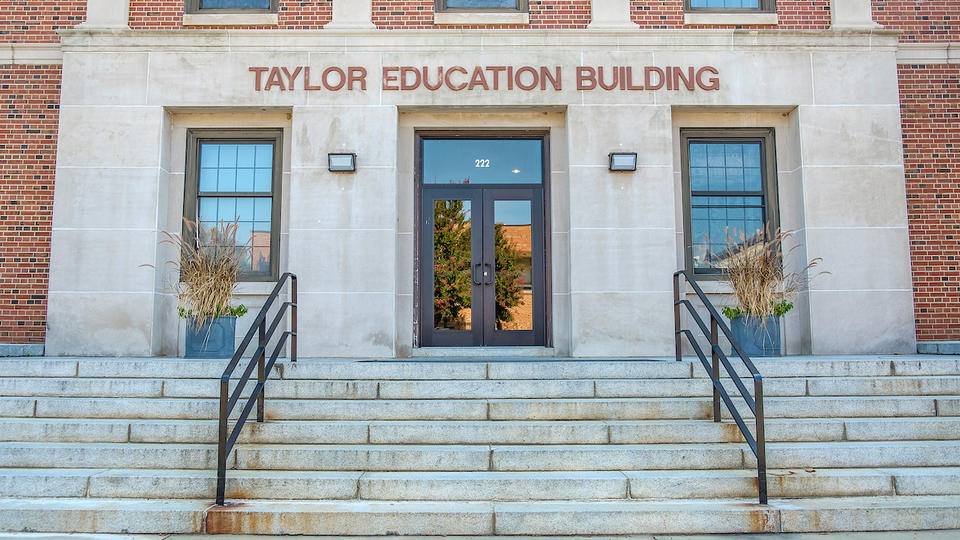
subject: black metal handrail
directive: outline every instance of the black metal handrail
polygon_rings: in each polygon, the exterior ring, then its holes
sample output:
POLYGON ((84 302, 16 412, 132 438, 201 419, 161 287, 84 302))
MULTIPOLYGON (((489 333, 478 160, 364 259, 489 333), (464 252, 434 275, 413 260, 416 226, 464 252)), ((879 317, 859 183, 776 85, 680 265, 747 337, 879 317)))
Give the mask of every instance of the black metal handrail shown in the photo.
POLYGON ((289 272, 282 275, 262 307, 220 378, 220 404, 218 450, 218 467, 216 505, 224 505, 226 477, 226 461, 254 405, 257 404, 257 422, 264 422, 264 385, 272 370, 279 354, 288 337, 292 337, 290 357, 292 362, 296 362, 297 354, 297 276, 289 272), (250 379, 254 366, 257 366, 257 382, 245 404, 233 429, 228 431, 228 419, 250 379), (258 336, 258 345, 231 395, 229 388, 231 377, 256 332, 258 336), (283 332, 277 342, 270 357, 269 362, 265 363, 267 345, 284 317, 287 307, 291 308, 291 329, 283 332), (266 315, 289 277, 291 283, 289 300, 281 304, 269 328, 266 325, 266 315))
POLYGON ((758 495, 760 504, 767 504, 767 491, 762 378, 758 370, 738 342, 732 335, 727 325, 689 272, 681 269, 673 274, 675 333, 675 352, 677 362, 681 359, 681 336, 685 334, 711 379, 713 390, 713 422, 721 422, 720 402, 723 401, 757 460, 758 495), (755 418, 755 434, 751 433, 732 400, 720 381, 720 366, 721 362, 755 418), (752 376, 754 383, 753 397, 730 363, 728 358, 720 346, 718 329, 723 332, 733 349, 752 376), (707 362, 705 354, 690 330, 680 328, 680 305, 685 306, 703 333, 710 340, 712 365, 707 362), (708 311, 710 318, 709 330, 690 301, 680 298, 680 275, 691 286, 708 311))

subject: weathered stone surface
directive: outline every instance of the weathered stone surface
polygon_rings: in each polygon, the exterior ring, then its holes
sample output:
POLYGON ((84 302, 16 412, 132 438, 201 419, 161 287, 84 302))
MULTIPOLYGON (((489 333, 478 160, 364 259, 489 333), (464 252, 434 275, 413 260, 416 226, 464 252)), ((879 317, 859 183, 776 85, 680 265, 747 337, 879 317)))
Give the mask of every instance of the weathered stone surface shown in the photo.
POLYGON ((777 509, 751 504, 728 505, 719 503, 689 501, 685 503, 655 502, 613 502, 586 504, 579 502, 549 503, 503 503, 496 506, 497 534, 552 535, 599 534, 660 534, 754 532, 776 532, 780 530, 779 515, 777 509))
POLYGON ((212 504, 207 501, 192 501, 81 499, 54 499, 33 498, 29 499, 7 499, 0 501, 0 531, 36 531, 53 532, 68 531, 82 533, 154 533, 160 531, 171 533, 197 533, 202 531, 204 510, 212 504))
MULTIPOLYGON (((921 467, 960 466, 960 441, 905 441, 883 442, 804 443, 771 443, 767 445, 767 467, 788 468, 875 467, 921 467)), ((747 467, 756 467, 756 462, 751 451, 744 451, 747 467)))
POLYGON ((38 397, 42 396, 65 397, 73 396, 110 397, 120 398, 127 397, 161 397, 162 380, 103 379, 65 378, 60 379, 42 378, 0 378, 0 395, 7 396, 31 396, 38 397))
POLYGON ((949 529, 960 528, 960 497, 899 497, 855 498, 829 498, 782 502, 776 504, 780 511, 783 532, 892 530, 949 529))
POLYGON ((590 380, 566 380, 550 381, 518 380, 484 380, 484 381, 388 381, 380 382, 380 399, 459 399, 482 398, 547 398, 594 397, 594 382, 590 380))
POLYGON ((0 441, 20 442, 73 442, 77 443, 94 442, 127 442, 130 429, 130 422, 113 420, 101 420, 85 419, 79 420, 65 419, 9 418, 0 418, 0 441))
POLYGON ((859 440, 863 441, 872 440, 876 441, 891 440, 960 440, 960 418, 950 417, 925 417, 919 418, 845 419, 846 439, 853 441, 859 440))
POLYGON ((0 416, 11 417, 27 417, 34 416, 35 408, 36 404, 34 399, 24 398, 0 398, 0 416))
POLYGON ((149 468, 154 469, 168 467, 208 469, 216 466, 216 445, 131 444, 110 444, 40 443, 8 442, 0 444, 0 462, 8 467, 43 468, 69 466, 87 468, 149 468))
POLYGON ((27 358, 0 358, 0 373, 7 377, 71 377, 77 374, 77 361, 72 359, 57 359, 37 357, 29 357, 27 358))
MULTIPOLYGON (((637 499, 674 498, 713 499, 742 498, 749 499, 757 497, 757 472, 754 468, 745 470, 633 471, 624 472, 630 480, 631 497, 637 499)), ((894 495, 892 473, 875 470, 822 469, 809 473, 802 469, 773 469, 767 471, 768 496, 772 498, 787 498, 828 496, 832 497, 894 495)))
POLYGON ((50 469, 0 469, 0 497, 30 498, 43 497, 83 497, 87 495, 87 483, 90 476, 104 471, 92 469, 68 469, 64 470, 50 469))
POLYGON ((492 469, 500 471, 513 471, 630 470, 639 468, 650 469, 691 469, 738 468, 744 465, 740 445, 691 445, 635 445, 553 446, 547 447, 525 446, 493 446, 492 469))
MULTIPOLYGON (((357 492, 357 481, 362 473, 356 472, 259 471, 240 471, 230 470, 227 474, 226 498, 231 499, 353 499, 357 492)), ((216 492, 216 470, 175 470, 161 469, 157 470, 108 470, 90 477, 88 496, 100 498, 143 498, 146 493, 152 497, 175 499, 197 499, 212 498, 216 492)))
MULTIPOLYGON (((707 397, 712 396, 712 386, 708 379, 697 379, 632 380, 597 380, 596 385, 597 397, 681 397, 686 396, 707 397)), ((764 396, 803 396, 806 392, 806 381, 801 378, 773 378, 764 380, 764 396)), ((736 387, 730 383, 724 385, 732 395, 736 391, 736 387)), ((752 391, 752 382, 747 380, 748 388, 752 391)))
POLYGON ((358 361, 346 360, 342 361, 303 359, 294 364, 290 363, 281 364, 280 369, 284 379, 335 379, 339 380, 370 379, 402 380, 409 379, 484 379, 486 374, 486 365, 479 362, 419 362, 390 360, 378 361, 358 361))
POLYGON ((489 461, 489 450, 484 446, 414 446, 362 445, 352 446, 292 445, 264 446, 251 445, 237 447, 237 466, 243 469, 252 469, 372 471, 470 471, 487 470, 489 461))
POLYGON ((206 515, 206 532, 212 534, 280 534, 357 535, 462 535, 493 534, 493 506, 488 503, 373 502, 354 502, 279 503, 260 502, 234 507, 212 508, 206 515))
POLYGON ((496 420, 587 420, 610 419, 618 420, 675 418, 679 419, 706 418, 711 409, 710 401, 679 398, 665 399, 600 398, 596 399, 516 400, 490 400, 490 418, 496 420))
POLYGON ((960 394, 960 377, 884 377, 882 378, 810 378, 807 383, 810 396, 891 396, 956 395, 960 394))
POLYGON ((593 360, 586 358, 568 361, 524 362, 499 363, 495 362, 489 363, 489 378, 494 379, 599 379, 612 378, 616 379, 633 378, 685 378, 690 377, 691 364, 686 362, 652 361, 593 360))
MULTIPOLYGON (((319 444, 354 444, 367 442, 368 423, 361 421, 327 422, 319 421, 279 421, 275 420, 262 423, 252 421, 245 424, 238 439, 238 443, 319 444)), ((141 421, 132 423, 130 427, 130 441, 148 443, 172 442, 191 443, 212 443, 216 441, 218 428, 216 421, 164 421, 141 421)))
POLYGON ((483 501, 623 499, 626 495, 627 478, 618 472, 541 472, 404 473, 367 473, 360 480, 360 498, 375 500, 478 500, 483 501))
POLYGON ((377 444, 599 444, 608 442, 608 426, 602 422, 584 422, 506 421, 491 422, 487 421, 451 422, 404 421, 400 422, 374 422, 370 424, 370 443, 377 444))

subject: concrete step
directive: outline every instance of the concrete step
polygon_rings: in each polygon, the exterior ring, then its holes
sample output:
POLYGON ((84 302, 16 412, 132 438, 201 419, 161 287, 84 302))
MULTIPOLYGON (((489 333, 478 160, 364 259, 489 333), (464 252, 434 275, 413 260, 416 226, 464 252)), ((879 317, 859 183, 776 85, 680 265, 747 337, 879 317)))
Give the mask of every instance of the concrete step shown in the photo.
POLYGON ((74 531, 80 533, 164 533, 363 535, 611 535, 640 534, 693 534, 883 530, 906 530, 960 527, 960 496, 899 496, 780 500, 774 499, 765 507, 743 499, 721 500, 658 501, 484 502, 407 502, 329 501, 304 502, 252 501, 237 506, 213 507, 208 500, 80 499, 0 499, 0 531, 74 531))
MULTIPOLYGON (((219 415, 219 400, 188 398, 40 398, 33 400, 21 398, 0 398, 0 415, 16 417, 31 415, 40 418, 76 418, 80 413, 85 418, 176 419, 216 419, 219 415), (4 415, 8 409, 13 412, 4 415)), ((476 420, 487 418, 487 403, 480 400, 280 400, 266 400, 266 417, 270 419, 348 420, 353 419, 371 420, 388 419, 476 420)), ((235 408, 234 417, 239 414, 242 403, 235 408)))
MULTIPOLYGON (((707 420, 660 420, 616 421, 612 420, 558 421, 284 421, 273 420, 262 423, 247 422, 238 441, 242 443, 278 444, 571 444, 703 443, 741 442, 743 438, 734 422, 713 423, 707 420)), ((217 422, 213 420, 148 420, 0 418, 0 442, 123 442, 146 443, 213 443, 217 436, 217 422)), ((767 440, 772 442, 880 441, 887 440, 960 440, 960 417, 922 417, 918 418, 869 418, 769 419, 765 424, 767 440)))
MULTIPOLYGON (((767 443, 766 448, 767 466, 771 468, 793 468, 890 467, 953 467, 960 466, 960 440, 948 441, 902 441, 819 443, 767 443)), ((750 450, 744 450, 745 466, 751 468, 756 466, 756 459, 750 450)))
MULTIPOLYGON (((272 399, 401 399, 405 400, 440 399, 577 398, 611 397, 615 398, 692 397, 708 397, 712 395, 712 387, 707 379, 661 379, 464 380, 431 381, 371 380, 340 381, 326 380, 272 380, 267 386, 267 398, 272 399)), ((219 394, 219 379, 162 379, 121 379, 62 377, 0 377, 0 396, 21 397, 44 397, 217 398, 219 394)), ((819 377, 765 378, 764 393, 766 397, 806 396, 903 396, 960 395, 960 377, 948 376, 902 377, 887 376, 883 377, 819 377)), ((738 394, 737 388, 726 378, 723 384, 731 394, 738 394)), ((752 390, 752 382, 747 380, 748 387, 752 390)), ((247 395, 252 386, 248 384, 247 395)))
MULTIPOLYGON (((748 470, 503 472, 387 472, 267 471, 229 470, 226 497, 232 500, 311 500, 486 501, 640 499, 696 499, 751 498, 756 496, 756 470, 748 470)), ((64 497, 198 499, 209 498, 215 493, 216 473, 211 470, 151 469, 0 469, 0 497, 64 497)), ((960 468, 872 469, 773 469, 768 471, 769 497, 786 498, 914 495, 960 495, 960 468)))
MULTIPOLYGON (((768 469, 767 474, 768 495, 773 498, 855 497, 906 495, 960 495, 960 467, 906 467, 902 468, 824 469, 803 468, 789 469, 768 469)), ((738 470, 644 471, 624 471, 629 480, 631 498, 636 499, 680 499, 749 498, 757 495, 757 471, 753 469, 738 470)))
MULTIPOLYGON (((373 360, 302 358, 295 364, 281 358, 276 367, 278 376, 289 379, 364 380, 380 379, 385 380, 554 379, 588 379, 703 378, 707 376, 698 360, 689 357, 675 363, 672 358, 654 358, 622 360, 584 358, 556 360, 476 361, 465 359, 460 361, 383 359, 373 360)), ((217 360, 166 358, 37 358, 0 358, 0 372, 9 377, 179 378, 214 379, 222 373, 227 361, 217 360)), ((882 355, 878 356, 802 356, 752 359, 765 378, 801 376, 814 377, 916 376, 943 375, 960 376, 960 359, 954 356, 910 355, 882 355)), ((734 366, 746 373, 734 359, 734 366)))
MULTIPOLYGON (((614 420, 675 419, 702 419, 711 416, 711 400, 704 398, 560 398, 548 399, 432 400, 266 400, 266 418, 280 420, 405 420, 614 420)), ((193 419, 215 419, 219 413, 219 400, 188 398, 55 398, 41 397, 37 399, 0 397, 0 416, 12 417, 73 418, 80 414, 88 418, 193 419)), ((806 396, 764 399, 766 418, 895 417, 960 416, 960 397, 952 396, 928 397, 922 396, 871 397, 866 396, 817 397, 806 396)), ((749 416, 745 403, 736 403, 745 416, 749 416)))
MULTIPOLYGON (((671 398, 649 399, 615 398, 598 398, 594 399, 517 400, 489 400, 491 420, 517 420, 524 419, 539 420, 600 419, 628 420, 633 419, 687 419, 706 418, 712 415, 711 400, 699 398, 671 398)), ((937 398, 921 396, 876 397, 853 396, 831 397, 803 397, 768 398, 764 400, 766 418, 879 417, 948 416, 960 414, 960 398, 951 396, 937 398)), ((750 416, 746 404, 741 400, 736 404, 744 417, 750 416)))

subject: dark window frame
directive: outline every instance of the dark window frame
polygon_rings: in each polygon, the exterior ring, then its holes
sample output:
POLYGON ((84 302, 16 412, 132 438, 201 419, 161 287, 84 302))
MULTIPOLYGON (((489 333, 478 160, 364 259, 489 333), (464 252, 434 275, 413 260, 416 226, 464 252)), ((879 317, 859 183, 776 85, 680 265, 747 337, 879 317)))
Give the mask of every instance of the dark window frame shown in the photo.
POLYGON ((447 0, 434 0, 435 6, 434 5, 435 12, 458 13, 529 13, 529 0, 516 0, 516 7, 512 8, 447 8, 447 0))
POLYGON ((243 13, 277 13, 279 6, 279 0, 270 0, 270 6, 268 9, 258 8, 210 8, 200 9, 200 0, 185 0, 185 13, 192 14, 243 13))
POLYGON ((722 269, 698 269, 694 268, 692 228, 692 199, 689 157, 689 145, 691 141, 704 141, 713 143, 728 142, 761 142, 761 162, 763 209, 763 221, 769 235, 778 230, 780 222, 776 154, 775 129, 771 128, 680 128, 682 197, 684 256, 684 268, 699 278, 710 279, 723 279, 722 269))
MULTIPOLYGON (((240 282, 259 282, 276 281, 279 274, 281 210, 282 196, 283 133, 281 128, 222 129, 192 128, 187 130, 187 145, 184 187, 183 216, 195 222, 198 220, 198 199, 202 197, 264 197, 264 192, 205 192, 202 196, 199 191, 199 153, 201 143, 215 143, 222 144, 239 143, 268 142, 274 145, 271 187, 270 269, 268 273, 256 272, 245 272, 240 275, 240 282)), ((183 232, 185 238, 187 233, 185 226, 183 232)))
POLYGON ((684 12, 689 13, 776 13, 776 0, 759 0, 759 8, 704 8, 692 7, 691 0, 684 0, 683 6, 684 12))

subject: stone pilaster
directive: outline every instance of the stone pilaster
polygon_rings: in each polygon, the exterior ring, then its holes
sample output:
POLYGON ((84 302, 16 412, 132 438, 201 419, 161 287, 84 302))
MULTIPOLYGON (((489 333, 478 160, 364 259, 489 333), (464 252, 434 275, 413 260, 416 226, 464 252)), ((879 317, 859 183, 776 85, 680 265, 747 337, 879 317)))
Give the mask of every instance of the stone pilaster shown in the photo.
POLYGON ((374 28, 372 21, 372 4, 371 0, 333 0, 333 20, 324 27, 328 29, 370 29, 374 28))
POLYGON ((79 26, 83 28, 128 28, 129 4, 129 0, 87 0, 86 13, 86 21, 79 26))
POLYGON ((831 2, 832 29, 859 29, 880 28, 880 25, 873 21, 871 4, 871 0, 835 0, 831 2))
POLYGON ((630 18, 630 0, 594 0, 591 4, 591 22, 588 27, 590 29, 597 29, 601 30, 612 29, 630 29, 635 27, 630 18))

